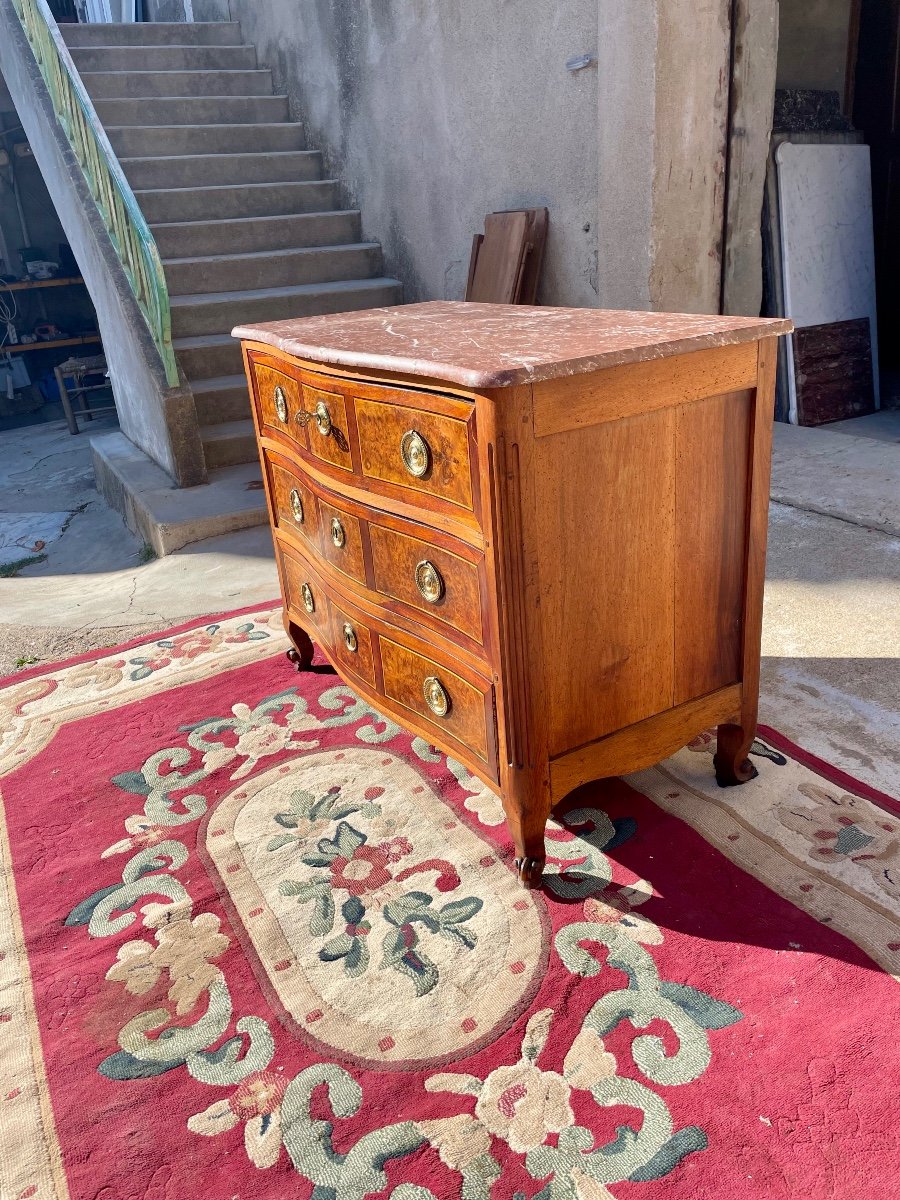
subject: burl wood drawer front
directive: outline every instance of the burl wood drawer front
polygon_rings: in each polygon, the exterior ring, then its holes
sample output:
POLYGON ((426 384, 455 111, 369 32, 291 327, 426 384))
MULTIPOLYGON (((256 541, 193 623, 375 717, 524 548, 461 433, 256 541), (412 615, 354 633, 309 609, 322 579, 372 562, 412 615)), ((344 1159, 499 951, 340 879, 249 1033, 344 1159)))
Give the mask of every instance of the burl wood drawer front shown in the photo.
POLYGON ((466 422, 425 410, 356 397, 355 406, 363 475, 426 493, 470 510, 473 506, 473 490, 469 451, 469 432, 466 422))
POLYGON ((478 565, 427 542, 382 526, 370 519, 369 528, 375 586, 380 593, 408 604, 428 615, 443 621, 482 644, 484 640, 482 618, 481 592, 478 565))
POLYGON ((266 455, 268 470, 270 475, 272 504, 275 511, 277 524, 298 533, 314 548, 318 548, 320 520, 317 499, 302 478, 281 466, 266 455))
POLYGON ((327 391, 313 386, 304 381, 302 387, 303 409, 298 420, 306 425, 309 451, 317 458, 347 471, 352 470, 353 463, 348 426, 347 406, 344 397, 336 391, 327 391))
POLYGON ((391 640, 383 634, 379 637, 385 696, 423 719, 446 735, 466 745, 485 763, 489 758, 488 715, 491 700, 489 685, 482 691, 439 664, 391 640))
POLYGON ((319 549, 320 555, 340 571, 364 585, 367 581, 363 547, 362 522, 354 515, 329 503, 321 495, 318 500, 319 521, 320 525, 319 549))
POLYGON ((348 672, 365 680, 371 688, 376 688, 376 675, 375 671, 372 635, 367 627, 357 619, 349 615, 332 599, 331 604, 332 633, 331 648, 339 670, 348 672))
POLYGON ((265 427, 287 436, 302 446, 306 446, 306 435, 304 429, 296 420, 296 416, 303 408, 300 381, 261 361, 251 360, 252 375, 260 426, 265 427))
POLYGON ((282 548, 278 548, 277 556, 281 565, 282 584, 288 608, 297 612, 314 633, 315 637, 327 646, 331 645, 330 612, 326 591, 315 574, 300 557, 282 548))

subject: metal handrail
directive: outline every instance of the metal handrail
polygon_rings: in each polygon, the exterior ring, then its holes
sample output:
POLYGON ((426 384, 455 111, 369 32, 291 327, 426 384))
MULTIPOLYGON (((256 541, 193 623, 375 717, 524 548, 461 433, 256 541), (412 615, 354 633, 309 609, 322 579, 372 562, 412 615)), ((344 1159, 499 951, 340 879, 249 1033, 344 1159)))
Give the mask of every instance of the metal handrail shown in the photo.
POLYGON ((50 95, 54 111, 79 164, 112 243, 161 358, 169 386, 177 386, 179 377, 172 343, 170 301, 159 249, 110 143, 51 12, 45 0, 12 0, 50 95))

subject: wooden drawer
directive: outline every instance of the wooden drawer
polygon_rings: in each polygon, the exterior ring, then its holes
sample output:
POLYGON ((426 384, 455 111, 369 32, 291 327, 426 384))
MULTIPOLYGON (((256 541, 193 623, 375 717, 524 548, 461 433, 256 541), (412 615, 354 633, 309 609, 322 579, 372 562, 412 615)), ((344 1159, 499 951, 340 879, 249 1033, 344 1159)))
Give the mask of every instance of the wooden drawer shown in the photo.
POLYGON ((424 409, 356 397, 355 404, 363 476, 435 496, 469 510, 473 510, 473 489, 469 450, 469 432, 467 422, 424 409))
POLYGON ((302 426, 296 420, 297 414, 303 410, 301 386, 299 380, 261 361, 251 360, 253 384, 260 424, 287 436, 305 446, 306 436, 302 426))
POLYGON ((302 557, 280 547, 276 555, 281 565, 282 584, 288 609, 294 610, 314 637, 326 646, 330 646, 332 639, 327 592, 314 571, 309 568, 302 557))
POLYGON ((271 482, 270 492, 278 526, 287 528, 298 533, 314 548, 318 548, 320 518, 317 499, 299 473, 292 472, 277 463, 267 454, 266 461, 271 482))
POLYGON ((382 635, 379 640, 383 673, 384 696, 424 720, 442 734, 453 738, 467 746, 485 762, 489 760, 490 730, 492 703, 489 684, 484 692, 451 671, 433 661, 382 635), (446 711, 442 716, 426 701, 426 689, 434 702, 446 701, 446 711))
POLYGON ((299 419, 306 426, 309 452, 320 460, 347 471, 352 470, 353 463, 348 426, 347 404, 342 394, 336 391, 329 391, 313 386, 304 380, 302 387, 303 411, 299 419))
POLYGON ((399 600, 459 630, 480 644, 484 641, 479 570, 476 563, 427 542, 378 524, 373 516, 369 523, 369 530, 375 587, 382 595, 399 600))
POLYGON ((374 661, 373 638, 371 631, 363 622, 345 612, 340 605, 331 600, 331 646, 338 669, 342 672, 346 671, 365 680, 373 688, 377 687, 374 661))
POLYGON ((321 556, 345 574, 364 585, 367 581, 363 544, 362 521, 347 511, 328 502, 321 495, 318 501, 319 523, 319 537, 318 548, 321 556))

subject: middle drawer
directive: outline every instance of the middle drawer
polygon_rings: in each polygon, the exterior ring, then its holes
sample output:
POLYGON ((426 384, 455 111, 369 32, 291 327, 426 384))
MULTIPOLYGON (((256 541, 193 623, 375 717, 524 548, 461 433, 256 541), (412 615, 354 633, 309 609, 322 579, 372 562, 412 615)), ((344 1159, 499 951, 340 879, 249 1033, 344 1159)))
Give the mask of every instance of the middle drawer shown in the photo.
POLYGON ((391 612, 404 614, 441 632, 455 630, 482 649, 484 645, 484 599, 486 587, 483 552, 455 538, 338 495, 314 480, 293 460, 268 449, 264 452, 275 525, 281 532, 300 539, 317 558, 359 585, 369 598, 391 612))

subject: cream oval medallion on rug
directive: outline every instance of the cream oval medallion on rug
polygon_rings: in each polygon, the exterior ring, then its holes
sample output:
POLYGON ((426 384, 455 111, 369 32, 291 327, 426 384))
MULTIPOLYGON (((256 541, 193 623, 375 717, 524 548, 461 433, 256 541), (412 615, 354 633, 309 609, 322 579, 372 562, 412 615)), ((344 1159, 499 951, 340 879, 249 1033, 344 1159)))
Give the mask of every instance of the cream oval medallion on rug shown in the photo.
POLYGON ((222 797, 206 823, 203 844, 258 977, 289 1027, 303 1032, 346 1059, 384 1067, 450 1061, 477 1048, 507 1028, 526 1007, 542 978, 549 950, 543 898, 522 888, 491 846, 436 795, 423 776, 401 758, 380 749, 350 748, 308 754, 291 769, 271 769, 222 797))

